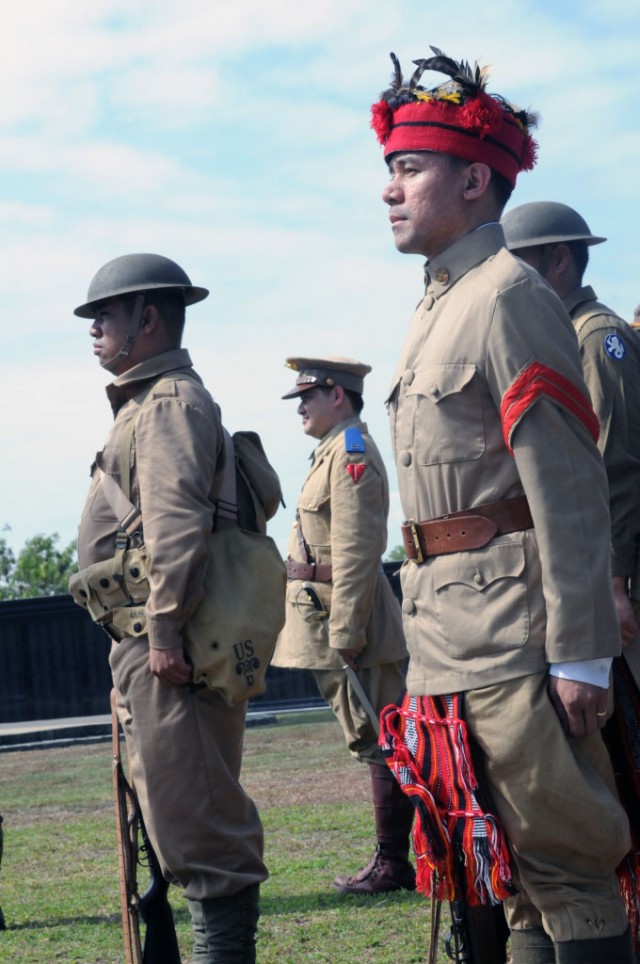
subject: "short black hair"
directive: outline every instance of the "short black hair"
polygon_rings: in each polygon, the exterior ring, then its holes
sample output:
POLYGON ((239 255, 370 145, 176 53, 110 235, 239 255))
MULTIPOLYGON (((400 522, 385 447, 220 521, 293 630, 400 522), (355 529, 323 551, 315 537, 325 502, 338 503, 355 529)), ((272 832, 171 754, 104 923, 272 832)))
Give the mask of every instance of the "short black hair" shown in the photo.
POLYGON ((502 211, 510 199, 513 192, 513 188, 510 182, 502 175, 492 169, 491 176, 491 184, 495 199, 502 211))
POLYGON ((356 392, 352 390, 344 389, 346 395, 350 401, 355 414, 360 414, 364 406, 364 400, 362 394, 356 392))

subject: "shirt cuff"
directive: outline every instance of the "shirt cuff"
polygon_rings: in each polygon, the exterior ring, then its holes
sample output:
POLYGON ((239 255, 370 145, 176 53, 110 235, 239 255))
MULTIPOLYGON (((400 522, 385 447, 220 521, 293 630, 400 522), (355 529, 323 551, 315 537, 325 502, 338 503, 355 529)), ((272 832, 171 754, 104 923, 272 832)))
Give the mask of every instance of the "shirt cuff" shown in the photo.
POLYGON ((590 684, 605 689, 609 687, 609 677, 612 661, 612 657, 588 660, 556 663, 550 664, 549 674, 555 677, 590 684))
POLYGON ((182 626, 181 622, 164 619, 155 619, 147 617, 147 629, 150 648, 163 650, 174 649, 182 649, 184 645, 183 639, 181 634, 182 626))

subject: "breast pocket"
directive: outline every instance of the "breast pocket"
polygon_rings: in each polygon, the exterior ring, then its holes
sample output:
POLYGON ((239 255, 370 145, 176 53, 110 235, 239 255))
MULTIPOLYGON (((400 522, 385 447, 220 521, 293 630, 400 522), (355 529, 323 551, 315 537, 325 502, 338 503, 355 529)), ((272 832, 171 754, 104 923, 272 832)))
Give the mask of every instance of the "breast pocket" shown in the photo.
POLYGON ((406 392, 407 398, 414 397, 416 405, 414 429, 415 453, 419 464, 430 465, 479 459, 485 452, 485 441, 482 393, 474 364, 432 366, 415 371, 413 379, 406 392))
MULTIPOLYGON (((305 541, 309 547, 316 562, 321 561, 315 550, 320 549, 328 550, 330 546, 330 487, 329 476, 323 465, 319 465, 316 470, 310 477, 305 484, 298 503, 299 519, 305 541)), ((321 560, 324 561, 324 553, 321 560)))
POLYGON ((527 592, 525 555, 522 543, 499 543, 482 550, 455 554, 438 558, 434 565, 436 612, 449 654, 455 658, 465 658, 494 655, 521 648, 528 639, 530 622, 527 592))

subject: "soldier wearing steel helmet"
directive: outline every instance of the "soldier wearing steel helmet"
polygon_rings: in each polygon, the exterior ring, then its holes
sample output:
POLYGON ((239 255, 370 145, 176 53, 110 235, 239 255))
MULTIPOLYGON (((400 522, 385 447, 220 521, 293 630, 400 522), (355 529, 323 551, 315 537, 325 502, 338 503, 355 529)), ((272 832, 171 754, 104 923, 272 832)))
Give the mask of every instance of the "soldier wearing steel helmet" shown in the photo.
POLYGON ((603 243, 606 239, 592 234, 586 221, 576 210, 562 203, 541 201, 514 207, 503 216, 502 223, 508 248, 538 271, 560 297, 572 320, 577 335, 585 379, 600 426, 598 443, 607 471, 612 534, 611 547, 611 571, 622 644, 636 676, 640 681, 640 644, 637 618, 640 606, 640 340, 628 324, 598 300, 593 287, 582 285, 591 246, 603 243))
POLYGON ((166 878, 183 887, 192 917, 195 941, 194 962, 254 962, 260 882, 267 876, 262 857, 262 826, 255 806, 239 784, 245 705, 230 707, 215 690, 191 687, 192 672, 184 656, 181 629, 201 598, 209 535, 224 462, 224 445, 219 409, 193 369, 188 351, 180 346, 186 307, 207 298, 208 290, 194 285, 178 263, 156 254, 130 254, 104 264, 91 281, 86 301, 74 313, 91 321, 89 329, 98 363, 114 376, 106 391, 116 420, 92 469, 92 482, 79 526, 78 557, 81 571, 114 557, 122 534, 105 481, 110 476, 121 486, 122 448, 131 467, 131 500, 141 514, 149 568, 149 591, 143 607, 146 624, 127 633, 107 619, 105 624, 114 640, 110 660, 120 719, 126 736, 130 771, 148 832, 166 878), (135 434, 129 448, 125 440, 135 417, 135 434))
POLYGON ((297 373, 295 385, 282 397, 296 399, 304 433, 317 441, 310 468, 300 494, 289 544, 286 624, 279 639, 273 661, 275 665, 312 670, 321 694, 337 717, 352 756, 369 765, 377 843, 372 859, 359 872, 335 877, 334 886, 340 894, 370 895, 415 887, 415 871, 408 857, 413 810, 385 763, 378 746, 377 717, 384 706, 397 698, 404 687, 404 662, 407 656, 399 605, 382 570, 381 557, 385 548, 389 499, 388 482, 383 460, 361 417, 364 378, 372 368, 353 359, 332 356, 317 358, 290 357, 285 363, 297 373), (363 687, 365 703, 353 685, 363 687))

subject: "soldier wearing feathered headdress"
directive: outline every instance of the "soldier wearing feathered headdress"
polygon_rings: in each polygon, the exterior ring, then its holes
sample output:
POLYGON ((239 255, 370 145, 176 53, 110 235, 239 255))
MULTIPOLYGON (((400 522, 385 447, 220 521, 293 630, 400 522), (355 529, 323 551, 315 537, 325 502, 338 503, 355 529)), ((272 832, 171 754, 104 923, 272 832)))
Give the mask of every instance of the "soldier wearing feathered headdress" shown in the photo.
POLYGON ((388 761, 409 795, 420 801, 416 823, 418 889, 448 899, 463 892, 471 904, 504 899, 515 963, 632 961, 629 927, 614 870, 629 848, 628 821, 611 789, 614 776, 599 732, 606 721, 609 669, 621 647, 609 576, 609 528, 606 477, 597 444, 599 428, 582 375, 575 333, 560 300, 533 270, 507 252, 499 220, 520 171, 532 169, 537 151, 530 132, 536 117, 486 90, 487 69, 456 62, 433 47, 433 57, 417 61, 415 74, 405 82, 396 55, 392 83, 372 108, 373 123, 391 175, 383 193, 397 250, 426 256, 426 292, 412 321, 391 386, 388 402, 405 524, 402 531, 409 560, 403 570, 403 617, 410 658, 407 699, 399 710, 390 709, 382 727, 388 761), (512 878, 494 815, 480 811, 464 750, 467 730, 482 752, 487 782, 513 860, 512 878), (445 73, 447 81, 430 89, 421 84, 426 70, 445 73), (451 877, 452 865, 462 869, 457 883, 451 877))

